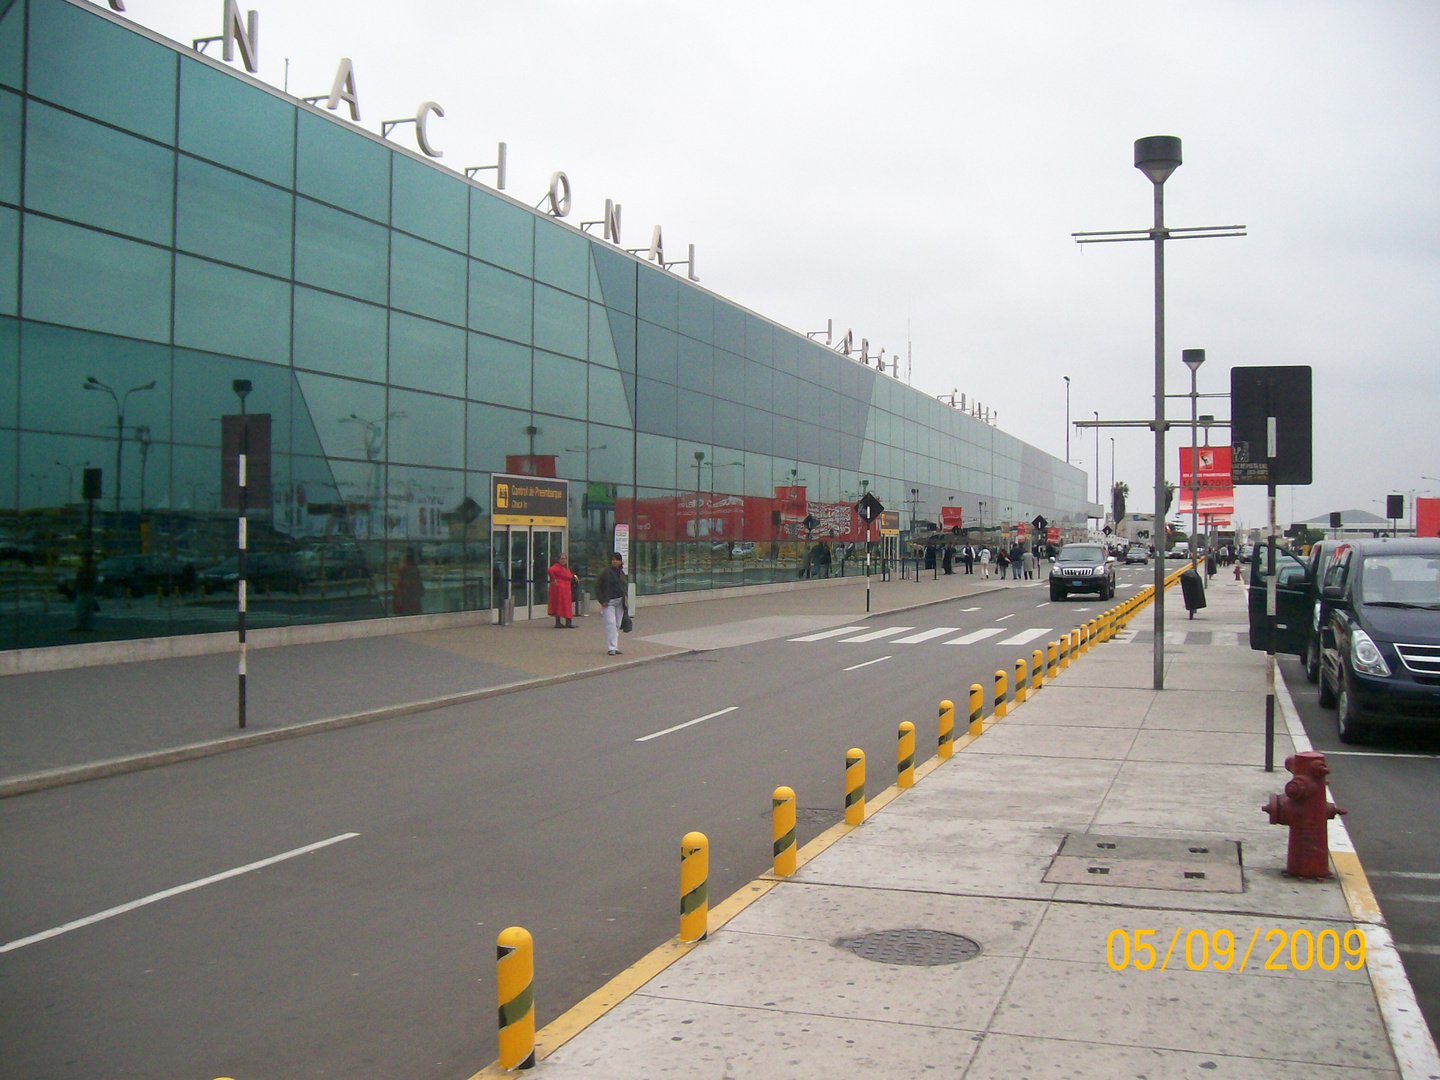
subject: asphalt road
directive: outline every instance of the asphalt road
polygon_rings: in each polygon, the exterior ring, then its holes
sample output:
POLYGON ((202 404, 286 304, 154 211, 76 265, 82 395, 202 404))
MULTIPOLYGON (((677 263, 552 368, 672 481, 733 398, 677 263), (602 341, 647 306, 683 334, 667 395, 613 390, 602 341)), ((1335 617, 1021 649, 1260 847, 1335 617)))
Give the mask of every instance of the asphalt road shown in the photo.
MULTIPOLYGON (((851 745, 866 750, 873 792, 893 782, 896 724, 915 721, 921 760, 934 752, 937 701, 951 696, 963 729, 966 690, 975 681, 990 689, 994 672, 1107 606, 1089 598, 1050 605, 1043 582, 854 623, 855 635, 906 626, 868 642, 779 640, 667 660, 616 673, 155 770, 4 800, 0 811, 0 943, 13 942, 190 883, 201 885, 0 954, 0 1077, 467 1077, 494 1057, 493 943, 500 928, 520 923, 535 936, 537 1022, 545 1023, 677 931, 679 839, 692 828, 710 836, 712 903, 769 868, 769 793, 781 783, 798 792, 801 844, 840 818, 844 752, 851 745), (208 883, 204 879, 282 855, 291 857, 208 883), (943 642, 981 629, 995 632, 964 646, 943 642), (912 644, 902 640, 941 626, 955 629, 912 644)), ((1131 589, 1149 583, 1148 566, 1121 570, 1131 589)))
POLYGON ((1347 811, 1344 821, 1393 937, 1431 1032, 1440 1032, 1440 827, 1440 727, 1430 732, 1399 729, 1377 731, 1366 745, 1345 745, 1338 740, 1335 710, 1319 708, 1316 687, 1306 681, 1301 660, 1286 656, 1278 665, 1315 749, 1325 754, 1330 770, 1331 800, 1347 811))

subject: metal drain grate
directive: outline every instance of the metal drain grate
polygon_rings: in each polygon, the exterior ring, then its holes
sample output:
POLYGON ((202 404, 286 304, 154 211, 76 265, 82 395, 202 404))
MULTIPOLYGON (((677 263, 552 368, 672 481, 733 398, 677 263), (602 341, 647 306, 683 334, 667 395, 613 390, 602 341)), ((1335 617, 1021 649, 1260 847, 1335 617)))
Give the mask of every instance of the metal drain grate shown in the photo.
POLYGON ((878 931, 853 938, 837 940, 836 946, 850 951, 860 958, 886 964, 917 966, 936 966, 960 963, 972 959, 980 953, 980 944, 959 934, 928 929, 908 928, 878 931))
POLYGON ((1049 883, 1210 892, 1242 892, 1244 887, 1238 840, 1195 840, 1074 833, 1067 836, 1043 879, 1049 883))

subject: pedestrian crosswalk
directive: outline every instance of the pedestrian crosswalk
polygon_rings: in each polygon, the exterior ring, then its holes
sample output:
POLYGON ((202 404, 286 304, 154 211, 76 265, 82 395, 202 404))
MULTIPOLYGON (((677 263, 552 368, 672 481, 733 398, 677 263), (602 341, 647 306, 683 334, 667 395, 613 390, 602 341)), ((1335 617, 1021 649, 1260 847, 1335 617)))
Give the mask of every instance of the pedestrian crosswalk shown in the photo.
POLYGON ((838 640, 838 644, 859 644, 882 641, 888 645, 913 645, 931 642, 947 645, 970 645, 1006 634, 1011 635, 993 643, 998 645, 1017 646, 1024 645, 1053 633, 1053 627, 1031 627, 1016 631, 1011 627, 991 626, 963 632, 961 627, 942 626, 916 631, 913 626, 901 625, 878 627, 849 625, 787 639, 796 643, 811 643, 838 640))

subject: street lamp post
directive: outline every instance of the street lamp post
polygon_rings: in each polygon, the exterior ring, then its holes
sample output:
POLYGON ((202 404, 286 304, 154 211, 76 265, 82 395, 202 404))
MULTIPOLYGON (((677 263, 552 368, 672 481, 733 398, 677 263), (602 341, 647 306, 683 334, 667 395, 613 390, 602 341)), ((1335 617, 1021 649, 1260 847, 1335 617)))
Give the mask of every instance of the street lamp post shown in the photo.
MULTIPOLYGON (((1146 230, 1113 230, 1072 234, 1078 243, 1140 241, 1152 241, 1154 254, 1154 332, 1155 344, 1154 491, 1156 532, 1162 528, 1165 503, 1165 456, 1164 283, 1164 244, 1167 239, 1192 239, 1246 235, 1243 225, 1168 229, 1164 223, 1163 184, 1182 163, 1181 140, 1173 136, 1148 136, 1134 142, 1134 165, 1153 183, 1153 227, 1146 230)), ((1164 689, 1164 540, 1159 545, 1161 556, 1154 564, 1153 689, 1164 689)))
POLYGON ((117 395, 115 390, 92 375, 88 377, 82 385, 85 390, 102 391, 108 393, 115 405, 117 436, 114 509, 117 519, 120 511, 121 485, 121 473, 123 461, 124 427, 124 411, 129 396, 136 392, 154 390, 157 381, 152 380, 148 383, 130 388, 122 395, 117 395))
POLYGON ((1192 527, 1189 548, 1192 570, 1196 568, 1197 560, 1195 539, 1198 529, 1198 405, 1197 378, 1198 370, 1205 360, 1205 349, 1187 349, 1182 351, 1182 360, 1189 369, 1191 376, 1191 431, 1192 435, 1191 476, 1192 527))
POLYGON ((149 450, 152 444, 149 425, 138 425, 134 430, 134 436, 140 447, 140 466, 139 513, 143 518, 145 503, 146 469, 149 450))
POLYGON ((1070 463, 1070 390, 1071 378, 1067 375, 1063 377, 1065 383, 1066 399, 1066 413, 1065 436, 1066 460, 1067 467, 1070 463))
MULTIPOLYGON (((1093 412, 1095 420, 1095 486, 1096 494, 1095 501, 1097 506, 1101 504, 1100 493, 1100 476, 1099 472, 1100 468, 1099 453, 1099 420, 1098 411, 1093 412)), ((1103 508, 1100 517, 1103 525, 1103 508)))

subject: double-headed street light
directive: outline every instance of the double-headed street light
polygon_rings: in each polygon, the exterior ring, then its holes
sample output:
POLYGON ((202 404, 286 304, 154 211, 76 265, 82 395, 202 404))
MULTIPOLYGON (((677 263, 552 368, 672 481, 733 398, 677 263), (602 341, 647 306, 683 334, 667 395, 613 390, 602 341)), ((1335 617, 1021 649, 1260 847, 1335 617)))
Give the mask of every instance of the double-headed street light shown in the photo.
POLYGON ((121 473, 123 461, 124 429, 124 411, 129 396, 134 393, 152 390, 156 387, 156 379, 146 384, 133 387, 125 391, 123 395, 117 395, 115 390, 92 375, 88 377, 83 384, 83 389, 90 391, 103 391, 111 397, 116 409, 117 442, 116 455, 114 511, 118 519, 120 509, 121 487, 121 473))

